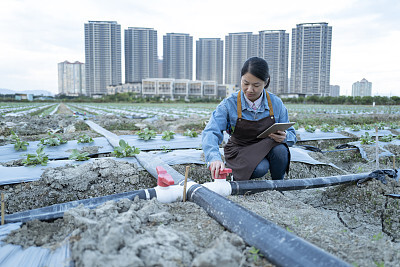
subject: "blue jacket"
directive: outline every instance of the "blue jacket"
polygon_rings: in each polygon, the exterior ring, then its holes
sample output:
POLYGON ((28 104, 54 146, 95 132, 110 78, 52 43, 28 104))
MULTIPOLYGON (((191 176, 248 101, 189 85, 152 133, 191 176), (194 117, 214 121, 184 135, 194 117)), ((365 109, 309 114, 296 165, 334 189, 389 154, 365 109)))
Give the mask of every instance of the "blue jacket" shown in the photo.
MULTIPOLYGON (((238 91, 222 101, 213 112, 209 121, 202 133, 202 146, 205 156, 206 162, 212 162, 216 160, 222 160, 219 150, 219 146, 222 142, 223 138, 223 131, 226 131, 229 135, 233 131, 238 117, 237 112, 237 99, 238 91)), ((241 91, 242 119, 255 121, 263 118, 269 116, 269 109, 266 94, 263 92, 263 100, 258 110, 254 111, 247 103, 244 97, 244 93, 241 91)), ((275 122, 289 122, 288 112, 281 99, 275 95, 269 92, 275 117, 275 122)), ((297 140, 294 128, 290 127, 287 132, 285 141, 289 147, 296 143, 297 140)))

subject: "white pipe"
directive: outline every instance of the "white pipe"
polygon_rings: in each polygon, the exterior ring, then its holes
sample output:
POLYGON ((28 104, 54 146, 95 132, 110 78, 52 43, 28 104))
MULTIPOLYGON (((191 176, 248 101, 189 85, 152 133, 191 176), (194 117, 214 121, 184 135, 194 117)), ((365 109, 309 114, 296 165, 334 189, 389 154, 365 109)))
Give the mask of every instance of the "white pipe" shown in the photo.
POLYGON ((154 188, 156 192, 156 197, 159 202, 164 203, 169 203, 173 202, 182 201, 183 199, 183 186, 177 185, 172 185, 167 187, 157 186, 154 188))
POLYGON ((215 179, 214 182, 207 182, 203 184, 203 186, 216 193, 222 196, 227 196, 231 195, 232 191, 232 188, 230 182, 229 182, 224 179, 215 179))

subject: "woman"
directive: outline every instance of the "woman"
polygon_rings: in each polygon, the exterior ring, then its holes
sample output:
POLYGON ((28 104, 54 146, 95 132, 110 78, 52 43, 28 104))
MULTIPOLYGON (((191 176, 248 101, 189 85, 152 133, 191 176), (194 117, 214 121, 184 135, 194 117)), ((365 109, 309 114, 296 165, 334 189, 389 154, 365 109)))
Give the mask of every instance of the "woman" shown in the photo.
POLYGON ((272 179, 278 180, 282 179, 289 168, 290 156, 288 146, 292 146, 297 140, 294 128, 292 127, 285 131, 278 131, 262 139, 256 137, 275 122, 289 122, 287 110, 280 98, 266 90, 270 82, 270 76, 267 62, 263 58, 253 57, 244 62, 241 72, 241 89, 222 101, 216 108, 202 134, 202 146, 213 178, 219 176, 219 172, 224 169, 225 165, 219 152, 219 146, 222 142, 224 129, 231 135, 228 142, 224 148, 224 153, 227 167, 232 168, 234 180, 245 180, 262 177, 270 170, 272 179))

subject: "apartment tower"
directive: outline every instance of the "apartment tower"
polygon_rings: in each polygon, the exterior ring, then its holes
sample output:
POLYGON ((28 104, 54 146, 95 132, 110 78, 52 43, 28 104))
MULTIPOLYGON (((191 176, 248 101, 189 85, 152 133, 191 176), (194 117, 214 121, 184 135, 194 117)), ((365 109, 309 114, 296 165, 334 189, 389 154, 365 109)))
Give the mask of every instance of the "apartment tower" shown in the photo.
POLYGON ((121 84, 121 26, 115 21, 90 21, 85 24, 85 63, 86 85, 86 94, 89 96, 99 96, 107 94, 107 86, 121 84))
POLYGON ((142 79, 151 78, 158 78, 158 61, 157 38, 157 31, 152 28, 130 27, 125 30, 125 79, 125 83, 141 82, 142 79))
POLYGON ((67 62, 69 61, 66 61, 58 63, 58 93, 63 95, 70 96, 74 96, 85 95, 85 64, 77 61, 73 63, 67 62))
POLYGON ((168 33, 163 36, 163 78, 187 79, 192 80, 193 78, 193 37, 188 34, 180 33, 168 33))
POLYGON ((267 62, 269 67, 270 77, 270 84, 268 90, 273 93, 278 95, 288 93, 288 66, 289 44, 289 33, 286 33, 285 30, 265 30, 263 31, 259 31, 259 57, 264 58, 267 62))
POLYGON ((216 81, 218 85, 223 83, 223 41, 219 38, 200 38, 196 43, 196 80, 211 81, 216 81))
POLYGON ((303 24, 297 24, 296 28, 292 28, 292 45, 291 62, 290 93, 307 95, 329 96, 330 90, 330 73, 331 51, 332 27, 327 25, 329 23, 305 23, 303 24))
POLYGON ((367 96, 371 96, 372 94, 372 83, 367 81, 364 77, 361 81, 358 81, 352 84, 352 96, 362 96, 360 97, 367 96))
POLYGON ((225 36, 225 84, 231 84, 239 87, 241 83, 240 71, 244 62, 250 57, 254 56, 258 56, 258 35, 255 35, 251 32, 242 32, 238 33, 229 33, 229 35, 225 36))

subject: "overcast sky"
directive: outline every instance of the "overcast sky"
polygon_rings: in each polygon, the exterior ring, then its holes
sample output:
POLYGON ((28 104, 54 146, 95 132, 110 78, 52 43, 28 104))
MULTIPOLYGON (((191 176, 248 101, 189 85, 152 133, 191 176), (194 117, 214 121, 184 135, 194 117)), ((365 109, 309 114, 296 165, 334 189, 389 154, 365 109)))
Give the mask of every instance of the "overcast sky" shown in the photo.
MULTIPOLYGON (((194 44, 200 38, 220 38, 225 41, 225 36, 231 33, 243 31, 257 33, 262 30, 286 30, 290 35, 291 46, 291 31, 298 23, 326 22, 333 27, 331 67, 331 84, 341 86, 341 95, 351 95, 351 84, 364 78, 372 83, 372 95, 400 96, 400 0, 336 0, 332 1, 310 0, 273 1, 265 0, 228 1, 223 0, 69 0, 0 0, 0 88, 16 90, 47 90, 57 94, 58 86, 58 76, 57 63, 65 60, 85 62, 84 47, 84 24, 90 20, 108 20, 117 21, 121 26, 122 40, 123 45, 123 30, 129 27, 149 27, 158 30, 159 56, 162 55, 162 36, 170 32, 187 33, 193 36, 194 44)), ((124 64, 122 64, 123 73, 122 79, 124 82, 124 64)))

